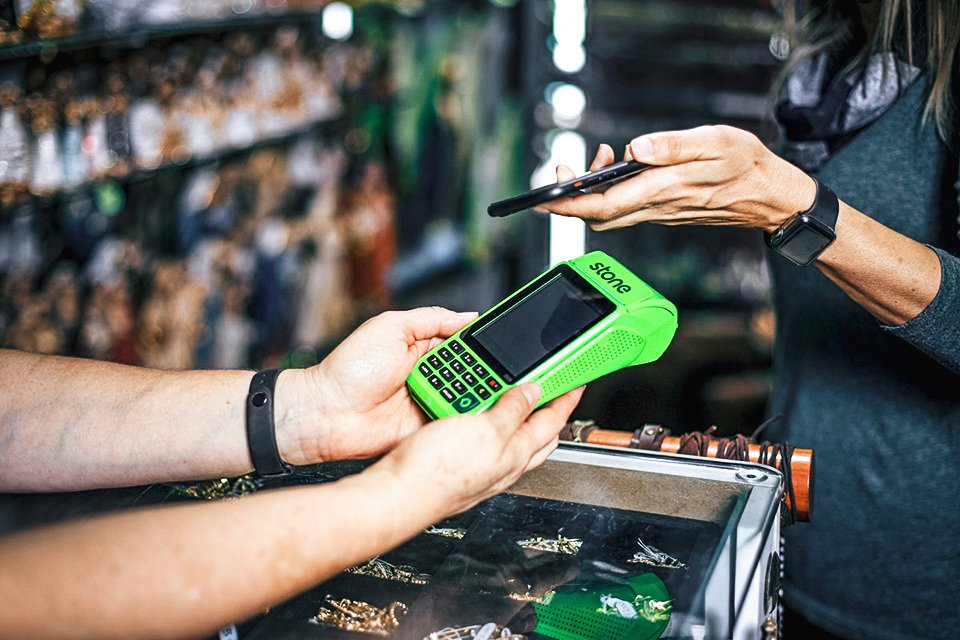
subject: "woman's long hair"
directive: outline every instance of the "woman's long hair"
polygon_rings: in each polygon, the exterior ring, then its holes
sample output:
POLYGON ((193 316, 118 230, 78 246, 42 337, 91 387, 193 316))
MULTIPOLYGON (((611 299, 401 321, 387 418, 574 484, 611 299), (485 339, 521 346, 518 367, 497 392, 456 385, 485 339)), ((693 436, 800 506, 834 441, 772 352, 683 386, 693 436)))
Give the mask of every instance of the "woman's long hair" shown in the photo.
POLYGON ((877 9, 862 21, 858 18, 861 7, 853 0, 784 0, 784 26, 791 44, 792 58, 785 69, 787 73, 801 59, 827 49, 858 41, 863 43, 857 54, 851 58, 850 69, 862 65, 870 54, 883 51, 897 51, 908 63, 915 64, 916 53, 924 56, 923 67, 929 75, 931 86, 923 114, 924 119, 932 118, 943 141, 953 144, 959 132, 956 120, 957 106, 955 102, 958 91, 958 48, 960 44, 960 2, 953 0, 880 0, 877 9))

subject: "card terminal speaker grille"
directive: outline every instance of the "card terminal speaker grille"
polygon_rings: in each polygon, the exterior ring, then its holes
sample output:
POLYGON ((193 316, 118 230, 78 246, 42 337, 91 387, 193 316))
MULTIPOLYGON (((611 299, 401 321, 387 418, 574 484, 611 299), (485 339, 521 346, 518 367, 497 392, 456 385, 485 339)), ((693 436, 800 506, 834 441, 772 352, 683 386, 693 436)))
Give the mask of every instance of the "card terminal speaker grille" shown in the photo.
POLYGON ((592 347, 578 356, 559 371, 541 383, 544 397, 552 397, 585 383, 585 378, 599 370, 611 371, 609 363, 625 354, 632 354, 631 361, 640 353, 644 343, 644 338, 634 333, 618 329, 612 332, 603 342, 592 347))

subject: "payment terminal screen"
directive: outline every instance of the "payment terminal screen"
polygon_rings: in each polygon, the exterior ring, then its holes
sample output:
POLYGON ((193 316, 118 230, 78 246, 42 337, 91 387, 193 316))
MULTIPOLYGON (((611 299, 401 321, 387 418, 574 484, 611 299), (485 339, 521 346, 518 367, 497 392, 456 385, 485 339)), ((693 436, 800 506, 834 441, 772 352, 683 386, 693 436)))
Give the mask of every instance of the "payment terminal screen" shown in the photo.
POLYGON ((474 332, 472 337, 514 378, 519 378, 548 357, 575 339, 612 310, 614 306, 605 296, 585 282, 576 282, 569 276, 559 273, 535 291, 498 315, 474 332))

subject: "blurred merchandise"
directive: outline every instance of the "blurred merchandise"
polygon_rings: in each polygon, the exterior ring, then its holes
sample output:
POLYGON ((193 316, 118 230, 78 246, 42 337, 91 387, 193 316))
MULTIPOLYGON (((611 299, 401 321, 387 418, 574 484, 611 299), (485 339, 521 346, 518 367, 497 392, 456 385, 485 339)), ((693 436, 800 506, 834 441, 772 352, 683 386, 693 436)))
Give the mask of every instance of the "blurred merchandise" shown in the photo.
POLYGON ((308 365, 357 322, 394 304, 395 296, 488 256, 487 237, 475 227, 484 210, 470 196, 477 189, 489 191, 515 163, 475 173, 471 166, 504 139, 500 122, 516 135, 517 109, 510 101, 493 101, 480 87, 504 87, 510 10, 481 3, 406 4, 402 14, 380 2, 330 19, 320 2, 203 2, 141 3, 124 0, 89 0, 79 13, 55 2, 16 5, 16 24, 29 24, 21 39, 0 41, 0 115, 0 273, 6 292, 0 339, 3 345, 168 368, 257 367, 291 358, 308 365), (77 312, 58 311, 53 289, 71 291, 77 312), (36 38, 54 39, 48 48, 29 48, 36 38))
POLYGON ((9 204, 27 189, 30 167, 27 133, 20 112, 20 89, 12 85, 5 85, 0 88, 0 203, 9 204))
MULTIPOLYGON (((0 89, 0 339, 3 345, 38 352, 77 355, 160 368, 247 367, 282 358, 288 349, 323 344, 346 330, 361 308, 388 306, 385 272, 393 258, 393 195, 382 162, 343 150, 343 135, 351 126, 345 107, 349 94, 374 81, 371 44, 326 42, 309 22, 186 37, 131 50, 95 47, 51 59, 31 57, 4 67, 0 89), (380 267, 365 269, 372 255, 380 267)), ((122 28, 132 20, 157 21, 219 16, 237 3, 168 3, 88 2, 84 16, 97 11, 107 28, 122 28)), ((66 4, 40 2, 16 6, 34 36, 58 36, 70 24, 66 4)))

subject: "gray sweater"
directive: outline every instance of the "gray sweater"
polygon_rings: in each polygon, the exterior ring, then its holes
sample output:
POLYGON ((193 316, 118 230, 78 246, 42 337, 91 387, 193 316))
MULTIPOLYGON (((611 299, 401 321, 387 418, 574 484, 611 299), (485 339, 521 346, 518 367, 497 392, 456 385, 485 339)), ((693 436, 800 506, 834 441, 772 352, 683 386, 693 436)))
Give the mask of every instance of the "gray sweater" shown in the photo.
MULTIPOLYGON (((786 601, 812 622, 846 638, 960 638, 960 338, 960 260, 938 248, 942 269, 941 291, 924 312, 901 327, 884 327, 812 267, 796 267, 780 256, 770 255, 778 327, 769 415, 785 414, 768 436, 816 450, 815 501, 811 522, 786 529, 786 601)), ((829 160, 817 176, 847 203, 902 234, 935 247, 944 232, 956 234, 956 222, 941 215, 943 199, 957 197, 947 149, 938 141, 933 125, 919 126, 925 87, 921 79, 884 114, 829 160)))

